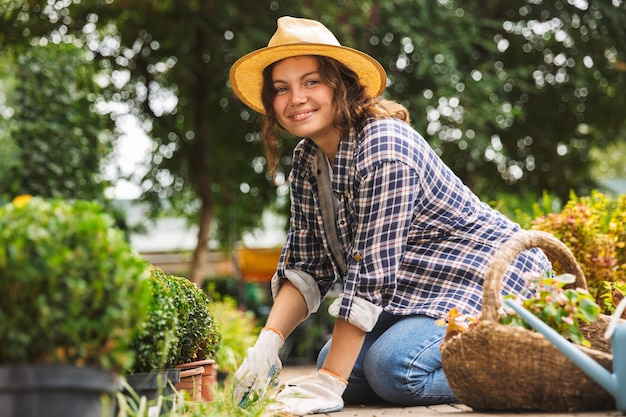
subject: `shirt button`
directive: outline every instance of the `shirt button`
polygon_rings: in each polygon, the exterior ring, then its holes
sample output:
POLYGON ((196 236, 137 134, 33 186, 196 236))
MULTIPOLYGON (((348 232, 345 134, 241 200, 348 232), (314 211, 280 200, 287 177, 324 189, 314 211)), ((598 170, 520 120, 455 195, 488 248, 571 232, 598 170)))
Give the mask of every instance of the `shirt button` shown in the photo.
POLYGON ((339 222, 341 226, 345 225, 345 221, 343 220, 342 220, 339 222))
POLYGON ((359 262, 363 259, 362 255, 358 252, 357 252, 353 254, 353 259, 358 262, 359 262))

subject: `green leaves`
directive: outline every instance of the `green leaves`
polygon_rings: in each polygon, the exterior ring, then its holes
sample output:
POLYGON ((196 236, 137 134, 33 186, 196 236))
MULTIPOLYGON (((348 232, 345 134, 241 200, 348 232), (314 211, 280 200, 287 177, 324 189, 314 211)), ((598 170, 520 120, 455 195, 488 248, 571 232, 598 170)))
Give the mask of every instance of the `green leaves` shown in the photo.
POLYGON ((167 289, 175 310, 177 321, 175 328, 176 345, 172 347, 167 358, 166 367, 172 367, 181 364, 214 357, 220 342, 220 335, 210 311, 210 301, 207 294, 185 278, 170 275, 153 266, 152 276, 161 280, 167 289))
POLYGON ((127 347, 134 330, 143 319, 149 294, 145 279, 147 275, 147 263, 133 252, 121 231, 115 228, 112 220, 97 203, 82 201, 66 202, 62 200, 34 198, 24 203, 12 203, 0 208, 0 343, 3 347, 0 353, 0 363, 66 363, 96 366, 117 370, 125 369, 132 360, 127 347))
MULTIPOLYGON (((98 113, 93 109, 99 90, 91 79, 96 76, 93 62, 87 61, 85 53, 72 45, 60 44, 50 44, 44 47, 33 47, 14 50, 15 62, 3 69, 10 73, 11 84, 0 84, 0 96, 5 89, 8 95, 6 107, 11 109, 11 118, 0 117, 0 138, 4 135, 10 139, 19 153, 19 163, 14 163, 8 173, 0 175, 0 198, 9 199, 18 194, 27 193, 44 197, 78 198, 88 200, 102 199, 107 184, 101 177, 101 163, 112 148, 109 135, 113 122, 108 115, 98 113)), ((0 81, 3 72, 0 67, 0 81)))
MULTIPOLYGON (((594 299, 587 291, 581 288, 574 289, 570 288, 564 289, 564 286, 575 283, 575 277, 569 273, 556 276, 544 276, 529 274, 528 286, 524 294, 520 296, 506 296, 505 299, 513 299, 545 323, 565 337, 575 343, 589 347, 591 343, 580 333, 580 324, 594 322, 597 318, 601 311, 594 299)), ((500 319, 500 323, 513 325, 531 330, 533 329, 512 310, 506 309, 500 319)))
MULTIPOLYGON (((20 192, 86 198, 102 192, 105 184, 99 183, 99 166, 109 142, 97 142, 98 133, 112 127, 91 110, 96 103, 115 102, 138 119, 154 143, 154 155, 141 180, 146 201, 152 204, 155 214, 166 206, 200 225, 199 247, 205 247, 210 233, 226 246, 257 225, 265 208, 286 192, 284 186, 277 191, 265 175, 256 116, 236 100, 228 83, 228 70, 237 57, 266 45, 280 15, 307 16, 326 23, 342 44, 368 52, 384 65, 390 82, 385 95, 408 106, 415 126, 463 181, 485 200, 496 198, 499 190, 532 196, 547 190, 565 200, 571 188, 585 194, 594 186, 589 166, 588 150, 624 139, 623 115, 617 109, 626 107, 625 42, 626 2, 590 2, 581 8, 580 2, 490 1, 487 8, 481 1, 380 0, 355 2, 318 0, 274 2, 250 9, 248 0, 171 2, 149 0, 138 2, 127 1, 53 2, 54 7, 40 7, 38 2, 5 1, 0 6, 0 51, 14 50, 20 61, 0 78, 10 81, 6 101, 17 112, 5 124, 22 156, 9 172, 0 164, 0 185, 14 194, 20 192), (99 90, 93 82, 94 71, 107 84, 99 90), (158 105, 165 98, 172 105, 158 105)), ((285 142, 282 175, 287 173, 293 143, 285 142)), ((8 150, 0 145, 0 160, 8 160, 17 154, 8 150)))
POLYGON ((168 361, 170 352, 175 350, 179 340, 177 329, 179 325, 177 306, 166 281, 168 277, 160 269, 152 267, 149 281, 150 289, 150 300, 146 317, 131 341, 129 348, 135 355, 135 362, 129 373, 148 372, 163 369, 168 361))
POLYGON ((611 315, 616 305, 611 298, 612 284, 622 288, 626 279, 626 223, 626 194, 615 197, 595 191, 585 197, 578 197, 572 193, 570 199, 560 213, 549 213, 545 207, 542 211, 537 207, 538 217, 531 222, 532 228, 549 232, 553 234, 567 246, 579 263, 586 278, 590 293, 595 297, 596 302, 602 306, 604 312, 611 315))

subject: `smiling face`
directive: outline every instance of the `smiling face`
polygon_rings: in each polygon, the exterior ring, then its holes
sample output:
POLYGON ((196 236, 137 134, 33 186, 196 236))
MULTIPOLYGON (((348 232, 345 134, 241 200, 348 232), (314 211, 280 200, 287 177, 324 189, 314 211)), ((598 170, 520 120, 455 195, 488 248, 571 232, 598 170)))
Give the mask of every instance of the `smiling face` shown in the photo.
POLYGON ((318 60, 311 56, 300 56, 285 59, 275 64, 272 70, 272 84, 275 92, 275 96, 272 104, 277 119, 281 126, 294 135, 300 137, 306 137, 312 140, 323 150, 327 150, 334 155, 338 145, 340 136, 339 130, 333 126, 335 107, 333 103, 334 89, 321 80, 318 60))

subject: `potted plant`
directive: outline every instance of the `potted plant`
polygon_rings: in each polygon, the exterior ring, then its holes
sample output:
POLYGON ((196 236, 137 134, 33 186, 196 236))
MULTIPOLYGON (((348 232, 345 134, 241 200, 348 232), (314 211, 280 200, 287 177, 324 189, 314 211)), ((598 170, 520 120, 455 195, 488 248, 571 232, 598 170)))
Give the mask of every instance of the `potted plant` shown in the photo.
POLYGON ((132 251, 121 230, 115 228, 113 219, 95 202, 34 198, 22 196, 0 208, 0 347, 0 416, 105 416, 113 414, 115 394, 120 384, 119 373, 131 366, 133 358, 128 349, 134 329, 143 319, 148 299, 146 280, 148 274, 147 263, 132 251))
POLYGON ((211 391, 216 382, 216 369, 214 357, 220 342, 220 336, 210 311, 210 301, 207 294, 186 278, 162 273, 172 295, 177 312, 178 324, 177 328, 178 344, 170 353, 167 365, 181 370, 180 381, 176 388, 188 391, 193 399, 208 401, 212 400, 211 391), (197 390, 200 383, 201 389, 197 390))
POLYGON ((166 368, 170 352, 178 345, 178 338, 177 329, 178 321, 176 305, 166 282, 167 278, 162 270, 152 266, 148 282, 150 289, 150 299, 146 318, 140 325, 138 330, 134 335, 129 346, 130 351, 134 353, 135 358, 134 365, 128 369, 125 378, 128 387, 123 390, 127 401, 134 401, 136 406, 141 397, 145 397, 151 406, 155 407, 154 403, 160 396, 165 400, 159 408, 160 413, 168 412, 171 408, 173 398, 175 394, 174 384, 178 383, 180 378, 178 369, 166 368))

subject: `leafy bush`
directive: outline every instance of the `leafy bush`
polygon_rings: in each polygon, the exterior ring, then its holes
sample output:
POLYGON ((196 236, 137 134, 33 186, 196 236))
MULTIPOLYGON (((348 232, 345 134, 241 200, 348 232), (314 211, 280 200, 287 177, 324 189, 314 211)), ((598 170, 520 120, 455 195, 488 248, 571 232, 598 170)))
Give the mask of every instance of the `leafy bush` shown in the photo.
POLYGON ((495 199, 488 204, 520 225, 524 229, 530 229, 532 224, 532 220, 539 216, 561 211, 562 207, 562 203, 558 197, 545 192, 540 196, 532 192, 526 192, 521 194, 499 193, 495 199))
POLYGON ((132 365, 132 357, 128 349, 132 334, 144 317, 149 295, 146 279, 148 275, 147 263, 132 251, 122 232, 114 227, 112 218, 96 203, 81 201, 68 202, 56 199, 48 200, 23 196, 0 208, 0 364, 43 363, 63 363, 94 366, 120 371, 132 365))
POLYGON ((603 306, 603 310, 609 313, 613 311, 614 307, 610 300, 610 288, 621 287, 626 280, 626 205, 626 195, 613 198, 597 191, 586 197, 578 197, 572 194, 570 199, 560 213, 540 214, 532 223, 532 228, 552 233, 569 247, 584 273, 591 293, 594 297, 597 303, 603 306))
POLYGON ((128 371, 132 373, 147 372, 163 369, 168 360, 170 352, 174 350, 178 343, 178 336, 177 331, 178 319, 176 306, 167 283, 164 278, 162 271, 154 266, 151 270, 149 282, 151 290, 151 295, 146 319, 141 325, 130 344, 130 348, 135 354, 135 365, 128 371))
POLYGON ((237 309, 236 302, 233 298, 227 297, 222 300, 212 302, 210 310, 220 333, 221 341, 216 353, 215 359, 219 366, 220 371, 228 375, 233 375, 239 365, 245 358, 247 354, 248 348, 254 344, 258 332, 256 319, 251 312, 244 312, 237 309))
POLYGON ((152 273, 161 278, 169 289, 177 314, 177 321, 176 336, 179 342, 171 351, 166 366, 171 367, 181 364, 214 357, 220 342, 220 336, 209 309, 210 301, 207 294, 186 278, 169 275, 155 266, 152 273))

